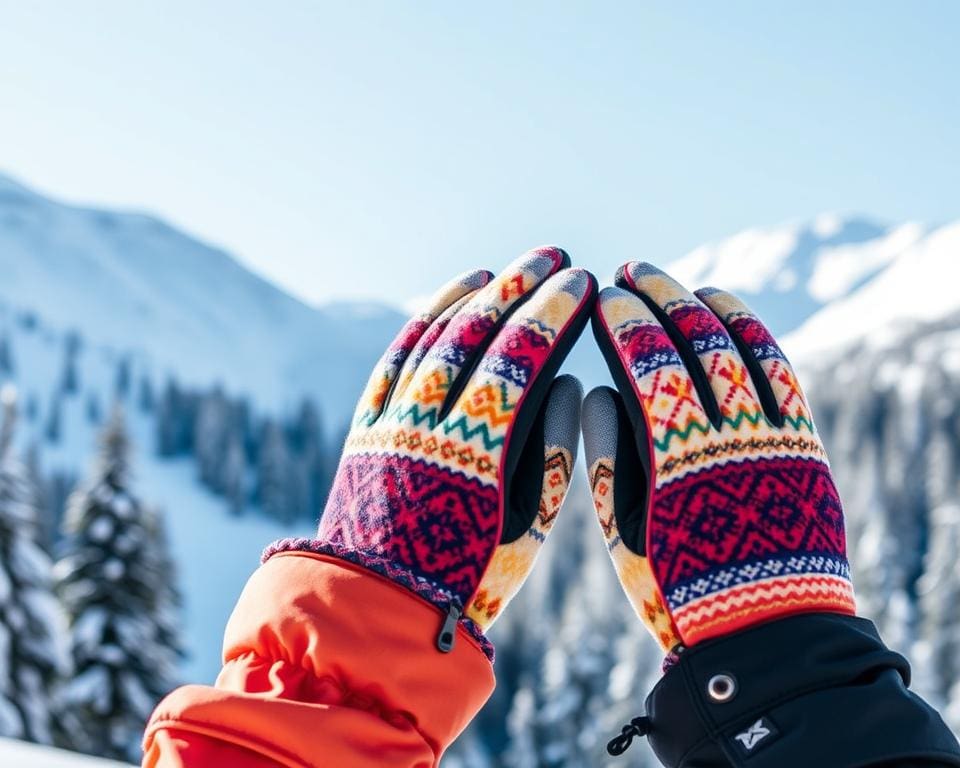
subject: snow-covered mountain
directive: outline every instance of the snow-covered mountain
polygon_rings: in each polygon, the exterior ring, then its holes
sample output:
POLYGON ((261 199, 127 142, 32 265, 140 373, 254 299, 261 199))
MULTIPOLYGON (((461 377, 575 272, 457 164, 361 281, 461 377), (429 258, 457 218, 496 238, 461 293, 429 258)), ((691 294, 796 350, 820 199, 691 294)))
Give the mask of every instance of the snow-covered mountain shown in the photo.
POLYGON ((189 384, 223 382, 229 390, 253 395, 262 406, 292 405, 303 394, 315 396, 326 410, 349 413, 371 363, 404 319, 386 306, 342 304, 311 308, 244 268, 228 254, 193 238, 152 216, 84 208, 54 202, 6 177, 0 178, 0 298, 10 311, 35 313, 54 329, 76 329, 87 340, 135 356, 160 380, 170 371, 189 384))
POLYGON ((777 335, 792 330, 821 309, 856 293, 928 235, 924 225, 909 223, 894 226, 878 223, 867 218, 822 214, 811 221, 766 228, 748 229, 720 242, 702 245, 681 258, 667 264, 665 269, 687 287, 714 286, 738 293, 777 335))
MULTIPOLYGON (((814 364, 817 358, 829 359, 850 345, 864 345, 874 350, 898 343, 921 325, 939 321, 960 309, 960 221, 929 230, 922 236, 887 254, 886 264, 867 282, 854 291, 832 301, 806 320, 783 340, 784 348, 799 364, 814 364)), ((852 257, 861 256, 867 261, 872 253, 863 254, 853 249, 852 257)))
POLYGON ((733 291, 746 301, 780 339, 788 355, 804 366, 863 342, 874 349, 897 342, 921 324, 939 320, 960 309, 960 221, 934 227, 911 222, 897 225, 881 224, 866 218, 823 214, 809 222, 746 230, 717 243, 705 244, 665 266, 666 270, 689 288, 710 285, 733 291))

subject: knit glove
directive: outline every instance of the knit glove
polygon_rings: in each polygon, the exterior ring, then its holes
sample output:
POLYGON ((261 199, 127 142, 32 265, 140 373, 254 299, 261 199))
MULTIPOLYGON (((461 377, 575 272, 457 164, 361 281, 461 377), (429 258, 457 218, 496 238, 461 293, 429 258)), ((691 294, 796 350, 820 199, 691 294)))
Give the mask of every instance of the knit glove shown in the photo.
POLYGON ((854 598, 846 556, 842 508, 824 451, 796 376, 771 334, 738 298, 710 287, 691 294, 669 276, 647 263, 630 263, 619 269, 614 286, 602 290, 593 319, 594 332, 618 389, 599 388, 588 395, 583 407, 583 427, 589 478, 602 532, 622 585, 635 610, 665 650, 677 650, 772 619, 805 612, 855 613, 854 598))
POLYGON ((389 578, 441 608, 443 615, 435 642, 441 651, 452 650, 458 620, 491 652, 481 635, 521 586, 556 516, 568 486, 579 432, 580 386, 572 377, 553 377, 585 325, 596 296, 595 279, 585 270, 569 269, 569 257, 559 248, 545 247, 528 252, 495 278, 487 271, 472 272, 452 281, 435 295, 428 310, 408 322, 377 365, 356 410, 316 539, 283 541, 272 546, 264 556, 283 550, 307 550, 345 559, 389 578))

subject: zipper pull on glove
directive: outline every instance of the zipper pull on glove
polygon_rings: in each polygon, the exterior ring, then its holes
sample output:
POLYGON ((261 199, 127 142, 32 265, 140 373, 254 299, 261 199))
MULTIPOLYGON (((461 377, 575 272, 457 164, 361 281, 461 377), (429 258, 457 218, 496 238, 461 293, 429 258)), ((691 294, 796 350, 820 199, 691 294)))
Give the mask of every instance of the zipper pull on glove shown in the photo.
POLYGON ((438 650, 444 653, 448 653, 453 651, 456 633, 457 623, 462 615, 463 611, 458 601, 452 601, 444 618, 439 632, 437 636, 436 643, 438 650))

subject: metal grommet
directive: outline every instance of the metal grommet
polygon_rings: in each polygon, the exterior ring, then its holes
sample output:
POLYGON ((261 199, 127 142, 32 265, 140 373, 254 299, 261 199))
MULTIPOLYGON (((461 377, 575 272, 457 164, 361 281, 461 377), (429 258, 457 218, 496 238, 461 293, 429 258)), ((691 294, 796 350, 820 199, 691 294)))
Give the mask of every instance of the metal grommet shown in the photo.
POLYGON ((722 673, 712 676, 707 684, 707 695, 715 702, 720 703, 724 703, 733 699, 737 692, 737 683, 735 678, 731 674, 722 673))

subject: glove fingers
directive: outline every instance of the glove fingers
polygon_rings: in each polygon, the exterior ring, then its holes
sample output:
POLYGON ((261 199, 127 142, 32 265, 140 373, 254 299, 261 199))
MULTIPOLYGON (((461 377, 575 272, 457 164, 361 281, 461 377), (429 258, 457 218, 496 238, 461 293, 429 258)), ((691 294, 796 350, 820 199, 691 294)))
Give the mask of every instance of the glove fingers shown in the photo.
POLYGON ((738 429, 742 418, 756 424, 763 414, 759 398, 746 366, 727 330, 707 306, 671 277, 652 265, 642 262, 630 262, 618 271, 617 284, 638 294, 651 309, 673 341, 698 389, 701 401, 713 425, 720 429, 725 422, 738 429))
POLYGON ((448 282, 433 295, 424 311, 411 318, 403 327, 375 366, 357 406, 354 416, 354 423, 372 424, 382 412, 398 374, 410 353, 444 311, 463 297, 490 283, 493 276, 488 270, 475 270, 461 275, 448 282))
POLYGON ((781 427, 788 423, 798 431, 804 428, 812 432, 813 424, 808 406, 792 367, 773 336, 756 315, 737 297, 727 292, 713 288, 702 288, 695 293, 720 319, 733 337, 750 369, 768 418, 774 424, 781 427))
POLYGON ((454 316, 478 293, 478 289, 466 294, 458 299, 444 310, 421 336, 407 356, 398 375, 389 396, 390 402, 401 402, 404 394, 425 356, 437 341, 445 330, 454 316))
POLYGON ((637 614, 660 645, 668 651, 680 642, 680 637, 666 608, 648 558, 642 554, 646 549, 637 545, 645 536, 646 500, 646 478, 641 468, 634 441, 632 428, 621 397, 612 389, 601 387, 590 392, 583 403, 582 419, 585 454, 592 499, 603 536, 622 587, 637 614))
POLYGON ((465 378, 513 309, 552 274, 570 262, 567 254, 558 248, 539 248, 524 254, 481 290, 456 313, 417 368, 402 400, 404 407, 418 423, 425 422, 431 426, 440 421, 462 389, 465 378))
POLYGON ((509 499, 516 468, 531 429, 556 372, 586 323, 595 295, 596 285, 592 275, 582 269, 565 269, 544 282, 505 323, 482 356, 445 421, 444 430, 471 443, 476 451, 489 454, 492 460, 506 447, 508 453, 498 469, 506 486, 505 498, 509 499))
POLYGON ((579 438, 580 414, 582 387, 576 378, 566 375, 555 379, 541 409, 518 466, 518 479, 525 481, 522 494, 514 493, 508 502, 511 510, 509 518, 523 526, 516 536, 503 537, 467 610, 467 615, 484 629, 490 626, 519 589, 532 569, 536 558, 553 526, 568 491, 579 438))
POLYGON ((649 440, 649 445, 640 447, 640 456, 648 467, 652 461, 651 449, 659 453, 667 453, 674 441, 695 449, 706 445, 705 437, 711 426, 693 380, 669 336, 653 313, 639 297, 621 288, 609 287, 601 290, 594 318, 594 334, 621 395, 638 439, 642 435, 649 440))

